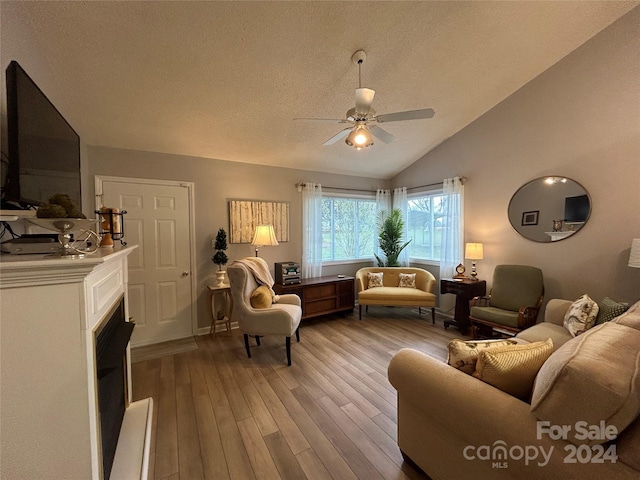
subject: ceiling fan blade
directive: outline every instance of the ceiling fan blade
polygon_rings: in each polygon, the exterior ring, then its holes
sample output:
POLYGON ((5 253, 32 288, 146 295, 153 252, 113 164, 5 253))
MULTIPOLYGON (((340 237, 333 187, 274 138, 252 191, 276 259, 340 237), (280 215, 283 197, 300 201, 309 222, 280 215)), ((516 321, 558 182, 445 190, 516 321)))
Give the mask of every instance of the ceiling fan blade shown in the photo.
POLYGON ((376 125, 368 126, 369 131, 376 137, 386 144, 391 143, 395 141, 396 137, 380 127, 376 125))
POLYGON ((309 123, 346 123, 349 122, 345 119, 335 119, 315 118, 294 118, 293 120, 295 121, 309 123))
POLYGON ((332 145, 339 141, 340 140, 346 137, 352 129, 350 128, 346 128, 339 132, 335 135, 325 142, 322 144, 325 146, 332 145))
POLYGON ((426 109, 416 110, 410 111, 398 112, 386 114, 379 115, 375 117, 376 121, 381 123, 385 122, 389 122, 407 120, 425 119, 432 118, 435 113, 433 109, 430 108, 426 109))
POLYGON ((356 112, 367 114, 371 108, 372 103, 375 95, 375 91, 371 89, 365 88, 357 88, 356 91, 356 97, 355 101, 356 107, 356 112))

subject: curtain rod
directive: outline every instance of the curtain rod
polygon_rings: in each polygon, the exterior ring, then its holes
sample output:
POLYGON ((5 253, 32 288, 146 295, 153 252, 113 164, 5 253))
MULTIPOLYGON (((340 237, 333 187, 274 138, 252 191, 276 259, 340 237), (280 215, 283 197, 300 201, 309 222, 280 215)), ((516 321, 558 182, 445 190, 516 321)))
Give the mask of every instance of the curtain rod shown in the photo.
MULTIPOLYGON (((334 187, 321 185, 323 189, 338 190, 349 191, 360 192, 371 193, 375 193, 376 191, 377 190, 357 189, 345 187, 334 187)), ((306 183, 302 182, 303 183, 299 183, 295 184, 295 185, 300 193, 302 189, 302 188, 306 186, 306 183)))
MULTIPOLYGON (((340 187, 322 186, 326 189, 337 190, 351 191, 360 192, 375 193, 377 190, 356 189, 344 187, 340 187)), ((418 189, 435 186, 442 186, 443 182, 434 183, 412 187, 407 187, 407 190, 413 190, 418 189)), ((305 182, 295 184, 299 192, 301 192, 302 188, 306 186, 305 182)), ((467 177, 460 177, 462 185, 467 181, 467 177)))
MULTIPOLYGON (((407 190, 412 190, 435 186, 442 186, 444 182, 443 180, 442 182, 438 182, 429 184, 412 187, 407 187, 407 190)), ((459 177, 462 184, 463 184, 467 181, 467 177, 459 177)))

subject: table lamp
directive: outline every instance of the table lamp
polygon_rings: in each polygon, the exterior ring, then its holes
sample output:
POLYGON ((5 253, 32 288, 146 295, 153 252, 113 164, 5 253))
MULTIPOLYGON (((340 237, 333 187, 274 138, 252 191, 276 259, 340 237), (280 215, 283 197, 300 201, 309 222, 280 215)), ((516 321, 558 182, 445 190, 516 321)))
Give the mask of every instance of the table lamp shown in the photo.
POLYGON ((477 280, 476 261, 482 259, 483 259, 483 243, 466 243, 465 250, 465 258, 472 260, 472 267, 471 276, 472 280, 477 280))
POLYGON ((632 241, 632 245, 630 251, 629 263, 628 264, 629 267, 640 268, 640 238, 634 238, 632 241))
POLYGON ((264 246, 275 246, 279 245, 275 235, 274 229, 272 225, 258 225, 256 228, 253 239, 251 245, 255 246, 255 256, 258 257, 258 251, 259 247, 264 246))

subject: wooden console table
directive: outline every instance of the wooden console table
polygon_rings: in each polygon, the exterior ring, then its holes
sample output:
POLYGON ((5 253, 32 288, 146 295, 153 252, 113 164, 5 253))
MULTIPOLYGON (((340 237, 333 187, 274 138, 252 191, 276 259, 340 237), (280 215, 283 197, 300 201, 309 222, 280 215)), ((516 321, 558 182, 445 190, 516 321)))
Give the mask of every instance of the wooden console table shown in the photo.
POLYGON ((456 295, 456 299, 454 320, 445 320, 444 325, 445 329, 452 325, 458 327, 462 333, 466 333, 470 326, 469 318, 470 310, 469 303, 472 298, 476 296, 484 296, 486 293, 486 281, 482 280, 473 280, 468 277, 463 279, 441 279, 441 294, 449 293, 456 295))
POLYGON ((302 312, 302 319, 305 319, 338 312, 353 311, 354 307, 355 293, 355 281, 354 277, 346 276, 343 277, 335 276, 322 277, 303 279, 301 283, 289 285, 274 285, 274 291, 278 294, 296 294, 301 298, 302 312))

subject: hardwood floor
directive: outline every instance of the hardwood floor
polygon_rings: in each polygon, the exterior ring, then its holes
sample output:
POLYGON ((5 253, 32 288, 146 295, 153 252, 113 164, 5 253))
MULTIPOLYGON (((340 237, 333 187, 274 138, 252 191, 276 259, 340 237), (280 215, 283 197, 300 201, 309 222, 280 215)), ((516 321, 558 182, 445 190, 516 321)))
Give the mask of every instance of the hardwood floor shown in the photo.
POLYGON ((231 335, 197 337, 198 350, 135 363, 132 367, 134 400, 152 396, 155 402, 149 478, 177 480, 216 479, 336 479, 422 479, 426 477, 403 461, 396 443, 396 392, 387 380, 387 366, 393 354, 403 347, 415 348, 444 361, 449 340, 463 337, 456 328, 444 329, 441 316, 432 326, 429 312, 418 315, 417 310, 387 307, 371 307, 359 322, 356 314, 329 316, 303 322, 300 328, 301 343, 292 341, 292 367, 286 367, 284 338, 263 337, 259 348, 251 341, 252 359, 247 358, 240 330, 234 330, 231 335))

